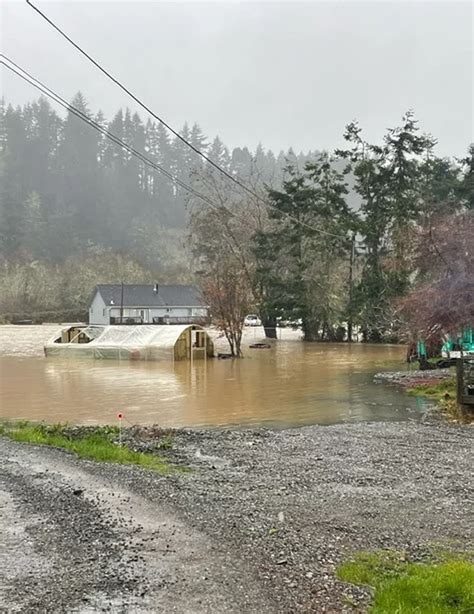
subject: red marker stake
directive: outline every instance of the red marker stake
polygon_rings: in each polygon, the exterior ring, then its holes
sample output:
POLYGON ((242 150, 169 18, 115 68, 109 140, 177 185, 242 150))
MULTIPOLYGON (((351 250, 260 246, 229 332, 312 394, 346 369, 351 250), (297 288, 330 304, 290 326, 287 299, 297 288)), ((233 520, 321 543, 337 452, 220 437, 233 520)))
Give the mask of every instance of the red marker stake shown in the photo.
POLYGON ((117 412, 117 418, 119 421, 119 444, 121 447, 122 443, 122 421, 124 416, 123 415, 120 411, 118 414, 117 412))

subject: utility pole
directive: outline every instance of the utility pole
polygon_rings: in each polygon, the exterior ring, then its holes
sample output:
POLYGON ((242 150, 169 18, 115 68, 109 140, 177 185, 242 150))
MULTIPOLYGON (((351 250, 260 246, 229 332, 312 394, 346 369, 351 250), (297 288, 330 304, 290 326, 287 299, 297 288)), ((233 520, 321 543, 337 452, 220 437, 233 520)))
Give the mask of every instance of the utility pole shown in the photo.
POLYGON ((349 266, 349 309, 347 331, 348 342, 351 343, 352 342, 353 328, 353 323, 352 319, 353 315, 353 270, 355 255, 355 235, 353 232, 351 240, 351 244, 349 266))
POLYGON ((124 284, 122 280, 121 285, 121 294, 120 313, 120 324, 123 324, 123 314, 124 296, 124 284))

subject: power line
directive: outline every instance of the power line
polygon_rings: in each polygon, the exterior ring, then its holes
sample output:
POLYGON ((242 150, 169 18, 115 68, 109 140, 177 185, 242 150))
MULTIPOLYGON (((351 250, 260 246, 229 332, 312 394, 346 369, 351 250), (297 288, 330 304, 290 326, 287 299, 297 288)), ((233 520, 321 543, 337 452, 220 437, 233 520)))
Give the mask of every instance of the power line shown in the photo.
POLYGON ((44 13, 29 0, 25 1, 62 36, 103 73, 124 91, 129 96, 152 116, 168 129, 173 135, 184 143, 216 169, 249 193, 256 197, 261 199, 261 197, 255 193, 232 175, 216 163, 203 152, 196 147, 186 139, 177 131, 168 124, 164 119, 160 117, 153 111, 140 99, 136 96, 121 82, 108 71, 71 38, 44 13))
POLYGON ((31 0, 26 0, 27 4, 32 8, 51 26, 72 45, 97 68, 125 92, 130 97, 153 117, 163 125, 177 138, 185 144, 221 173, 255 198, 263 203, 270 208, 277 210, 280 215, 283 215, 300 225, 304 226, 318 233, 342 239, 347 242, 350 239, 345 235, 336 234, 313 226, 295 217, 288 213, 283 212, 277 207, 263 198, 256 192, 244 184, 230 173, 216 163, 203 152, 193 145, 146 105, 143 101, 134 94, 120 81, 115 77, 71 38, 44 13, 31 2, 31 0))

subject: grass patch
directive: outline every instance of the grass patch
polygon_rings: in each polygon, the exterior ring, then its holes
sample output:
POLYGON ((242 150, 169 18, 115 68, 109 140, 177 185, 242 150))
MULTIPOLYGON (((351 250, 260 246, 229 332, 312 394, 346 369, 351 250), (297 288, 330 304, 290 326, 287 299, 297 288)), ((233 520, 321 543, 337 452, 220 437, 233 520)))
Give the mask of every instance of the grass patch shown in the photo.
POLYGON ((461 410, 457 403, 456 378, 451 378, 440 381, 436 384, 430 383, 416 385, 408 389, 407 393, 414 396, 421 396, 438 402, 441 411, 445 414, 448 419, 455 420, 460 422, 469 423, 473 421, 473 418, 461 410))
POLYGON ((456 398, 456 380, 454 379, 445 379, 436 384, 428 383, 415 386, 409 389, 408 392, 410 395, 427 397, 436 400, 444 400, 448 394, 450 398, 456 398))
POLYGON ((154 454, 135 451, 125 445, 118 445, 115 440, 119 430, 115 427, 99 427, 82 432, 80 430, 77 435, 71 434, 71 429, 66 425, 53 425, 35 424, 23 422, 3 423, 0 428, 0 434, 6 436, 15 441, 62 448, 74 453, 80 458, 103 462, 130 465, 136 465, 156 471, 162 474, 170 473, 174 468, 170 466, 166 459, 154 454))
POLYGON ((173 448, 173 439, 171 435, 166 435, 161 438, 161 439, 157 446, 158 449, 165 450, 172 450, 173 448))
POLYGON ((374 590, 373 603, 369 611, 372 614, 467 614, 474 612, 474 566, 469 555, 456 553, 450 555, 443 551, 443 555, 425 563, 409 561, 404 553, 394 551, 360 552, 352 560, 341 565, 336 573, 341 580, 354 584, 371 586, 374 590))
POLYGON ((340 566, 338 570, 338 577, 342 580, 352 583, 352 584, 374 586, 385 580, 404 573, 408 564, 404 554, 396 551, 388 551, 368 552, 359 552, 354 559, 340 566))

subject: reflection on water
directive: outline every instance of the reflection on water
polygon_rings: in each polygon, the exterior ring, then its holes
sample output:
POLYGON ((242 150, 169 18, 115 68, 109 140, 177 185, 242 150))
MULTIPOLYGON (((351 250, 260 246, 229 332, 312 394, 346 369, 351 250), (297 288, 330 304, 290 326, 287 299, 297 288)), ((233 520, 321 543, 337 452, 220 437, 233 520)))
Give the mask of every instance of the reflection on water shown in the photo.
POLYGON ((113 423, 117 412, 122 411, 129 422, 136 423, 158 423, 164 426, 172 426, 269 424, 282 426, 314 423, 327 424, 350 420, 402 420, 418 416, 425 407, 424 402, 407 396, 395 389, 372 382, 374 372, 401 362, 404 353, 402 347, 335 344, 306 344, 296 340, 282 340, 271 350, 247 350, 248 358, 236 361, 181 362, 177 363, 99 361, 42 357, 42 344, 58 327, 41 326, 29 327, 0 326, 0 408, 2 417, 78 423, 113 423))

